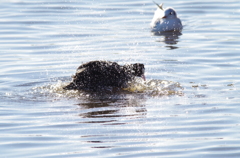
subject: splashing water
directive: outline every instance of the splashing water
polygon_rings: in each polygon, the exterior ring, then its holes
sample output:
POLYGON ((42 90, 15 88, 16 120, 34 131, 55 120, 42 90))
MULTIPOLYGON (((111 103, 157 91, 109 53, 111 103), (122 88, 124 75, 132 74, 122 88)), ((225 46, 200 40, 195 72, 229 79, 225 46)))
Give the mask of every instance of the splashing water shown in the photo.
POLYGON ((165 95, 172 95, 176 94, 177 95, 183 95, 183 92, 180 90, 183 90, 183 87, 181 87, 180 83, 171 81, 163 80, 159 80, 151 79, 153 80, 143 81, 142 79, 138 78, 134 81, 130 83, 128 88, 124 88, 124 90, 126 90, 130 92, 136 92, 145 93, 152 96, 165 95))
MULTIPOLYGON (((163 80, 155 80, 155 79, 144 81, 140 78, 136 78, 134 81, 130 82, 128 87, 127 88, 123 88, 122 91, 118 92, 118 94, 123 93, 129 92, 132 93, 140 93, 152 96, 173 95, 183 95, 183 91, 182 93, 183 88, 181 87, 180 83, 171 81, 163 80)), ((59 81, 55 84, 51 84, 39 87, 37 87, 33 88, 34 91, 39 93, 45 96, 50 96, 60 98, 64 97, 67 98, 73 98, 88 97, 92 94, 81 91, 75 90, 64 90, 63 87, 64 87, 69 83, 58 80, 59 81)), ((106 88, 104 92, 105 93, 109 95, 110 93, 114 94, 114 89, 109 88, 106 88)))
POLYGON ((69 83, 63 82, 60 80, 58 80, 57 83, 53 84, 50 84, 39 87, 36 87, 32 88, 32 90, 39 94, 41 94, 45 96, 51 96, 55 98, 60 98, 64 97, 69 98, 75 98, 81 96, 81 93, 79 91, 75 90, 64 90, 63 87, 64 87, 69 83))

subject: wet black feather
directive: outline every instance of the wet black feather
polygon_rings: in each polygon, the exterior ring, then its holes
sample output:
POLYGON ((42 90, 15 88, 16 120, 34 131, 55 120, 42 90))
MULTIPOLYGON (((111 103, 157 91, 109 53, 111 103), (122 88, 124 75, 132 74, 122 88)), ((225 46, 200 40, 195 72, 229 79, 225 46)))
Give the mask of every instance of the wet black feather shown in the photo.
POLYGON ((135 78, 136 76, 140 77, 145 74, 144 73, 144 65, 140 63, 131 64, 122 66, 115 62, 105 61, 91 61, 89 62, 79 66, 73 78, 72 82, 68 85, 63 88, 66 90, 74 90, 93 89, 97 89, 112 86, 110 87, 115 87, 122 88, 126 87, 128 83, 129 82, 135 78))

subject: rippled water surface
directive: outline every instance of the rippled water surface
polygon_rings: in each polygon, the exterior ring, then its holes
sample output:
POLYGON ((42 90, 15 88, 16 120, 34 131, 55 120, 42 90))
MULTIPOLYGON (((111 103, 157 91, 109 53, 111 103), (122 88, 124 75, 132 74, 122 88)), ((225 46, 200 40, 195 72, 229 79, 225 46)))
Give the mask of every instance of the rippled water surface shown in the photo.
POLYGON ((238 0, 222 1, 161 1, 165 7, 171 7, 175 8, 184 26, 182 33, 167 33, 155 34, 150 31, 150 23, 156 7, 151 0, 127 1, 100 1, 53 0, 49 1, 12 0, 1 1, 0 16, 0 67, 0 100, 0 145, 1 157, 169 157, 217 157, 232 157, 236 158, 240 157, 240 95, 239 91, 240 83, 240 33, 240 4, 238 0), (117 62, 121 64, 138 62, 145 63, 147 82, 120 92, 95 93, 72 91, 65 91, 61 88, 71 81, 71 76, 79 65, 90 60, 108 60, 117 62))

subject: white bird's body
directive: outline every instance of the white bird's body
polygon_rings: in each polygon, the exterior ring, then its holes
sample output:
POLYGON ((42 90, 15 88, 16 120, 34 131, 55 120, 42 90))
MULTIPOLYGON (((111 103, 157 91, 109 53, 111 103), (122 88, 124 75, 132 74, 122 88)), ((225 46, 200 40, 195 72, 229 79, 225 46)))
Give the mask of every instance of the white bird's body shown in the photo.
POLYGON ((163 10, 162 5, 163 4, 159 5, 156 3, 155 3, 158 7, 156 11, 155 12, 154 16, 150 25, 153 32, 159 31, 157 32, 174 31, 181 31, 183 27, 181 21, 177 16, 176 11, 172 8, 168 8, 164 9, 163 10))

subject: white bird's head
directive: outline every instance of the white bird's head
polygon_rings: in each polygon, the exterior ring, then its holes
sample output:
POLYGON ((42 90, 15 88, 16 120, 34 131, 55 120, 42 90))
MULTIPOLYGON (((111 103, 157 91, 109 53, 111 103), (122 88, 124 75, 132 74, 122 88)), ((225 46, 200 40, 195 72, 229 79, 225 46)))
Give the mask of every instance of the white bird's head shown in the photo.
POLYGON ((164 16, 161 18, 177 18, 177 14, 175 10, 172 8, 166 8, 164 11, 164 16))

